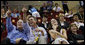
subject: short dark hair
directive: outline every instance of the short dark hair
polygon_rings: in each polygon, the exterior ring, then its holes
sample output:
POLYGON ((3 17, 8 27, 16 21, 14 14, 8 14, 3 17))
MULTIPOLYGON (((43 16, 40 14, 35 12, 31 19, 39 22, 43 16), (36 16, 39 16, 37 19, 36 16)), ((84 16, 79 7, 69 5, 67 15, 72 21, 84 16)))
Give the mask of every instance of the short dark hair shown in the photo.
POLYGON ((57 3, 55 3, 55 5, 60 5, 57 3))
POLYGON ((38 20, 34 17, 32 16, 31 15, 28 19, 32 17, 33 17, 36 22, 38 20))
POLYGON ((29 5, 28 7, 29 11, 33 6, 31 5, 29 5))
POLYGON ((73 17, 76 16, 78 16, 78 14, 74 14, 73 17))

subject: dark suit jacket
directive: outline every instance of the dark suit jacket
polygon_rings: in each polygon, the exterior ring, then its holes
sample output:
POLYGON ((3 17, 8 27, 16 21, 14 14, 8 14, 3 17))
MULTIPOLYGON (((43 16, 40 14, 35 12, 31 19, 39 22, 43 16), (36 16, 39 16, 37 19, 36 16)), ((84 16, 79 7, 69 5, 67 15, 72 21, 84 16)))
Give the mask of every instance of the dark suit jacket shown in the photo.
POLYGON ((47 28, 44 27, 46 26, 42 23, 40 24, 39 25, 39 26, 45 28, 45 30, 47 30, 49 26, 49 23, 46 23, 47 28))
POLYGON ((65 21, 64 20, 64 25, 62 27, 60 22, 59 20, 59 26, 60 24, 61 28, 67 29, 69 27, 69 23, 65 21))

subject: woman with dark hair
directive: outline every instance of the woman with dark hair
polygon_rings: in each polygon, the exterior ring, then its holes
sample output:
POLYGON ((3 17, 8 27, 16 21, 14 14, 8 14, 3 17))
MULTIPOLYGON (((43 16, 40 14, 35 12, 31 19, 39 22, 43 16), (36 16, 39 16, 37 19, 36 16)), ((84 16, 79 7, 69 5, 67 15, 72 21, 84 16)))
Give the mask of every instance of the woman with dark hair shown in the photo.
POLYGON ((29 11, 32 15, 32 16, 36 17, 40 17, 40 15, 36 8, 35 8, 31 5, 30 4, 28 9, 29 11))
POLYGON ((53 29, 49 30, 49 33, 54 41, 53 40, 52 44, 69 44, 69 42, 67 40, 67 34, 65 29, 62 29, 60 28, 56 19, 51 19, 51 22, 52 28, 53 29))
POLYGON ((75 23, 72 23, 69 28, 68 40, 70 44, 77 44, 85 42, 84 41, 84 36, 81 34, 79 34, 77 33, 79 29, 78 28, 75 23))

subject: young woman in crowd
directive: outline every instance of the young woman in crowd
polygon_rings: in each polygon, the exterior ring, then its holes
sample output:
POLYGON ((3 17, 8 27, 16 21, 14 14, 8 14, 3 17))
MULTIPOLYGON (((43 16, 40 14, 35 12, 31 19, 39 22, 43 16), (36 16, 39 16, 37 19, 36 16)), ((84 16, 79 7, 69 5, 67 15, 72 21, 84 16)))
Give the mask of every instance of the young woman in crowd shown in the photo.
POLYGON ((69 44, 69 42, 67 40, 67 34, 66 30, 61 28, 58 24, 57 20, 55 19, 51 19, 51 23, 52 27, 49 31, 49 33, 54 41, 53 40, 52 44, 69 44))
POLYGON ((84 36, 81 34, 79 34, 77 33, 79 29, 75 23, 71 23, 73 24, 70 24, 68 36, 68 40, 70 44, 77 44, 85 42, 84 41, 84 36))

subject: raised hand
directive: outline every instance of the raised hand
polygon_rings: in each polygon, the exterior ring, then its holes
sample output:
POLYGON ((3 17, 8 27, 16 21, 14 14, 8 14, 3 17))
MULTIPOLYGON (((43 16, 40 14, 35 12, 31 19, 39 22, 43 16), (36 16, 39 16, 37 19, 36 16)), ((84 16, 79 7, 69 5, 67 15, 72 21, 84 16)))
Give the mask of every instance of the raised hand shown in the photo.
POLYGON ((11 17, 11 10, 8 10, 6 13, 7 17, 11 17))
POLYGON ((27 19, 26 16, 27 8, 26 10, 25 6, 22 10, 23 14, 23 20, 25 24, 27 19))
POLYGON ((16 44, 18 44, 22 38, 18 38, 17 40, 16 38, 16 44))
POLYGON ((22 8, 22 12, 25 13, 27 12, 27 10, 24 6, 24 8, 22 8))

